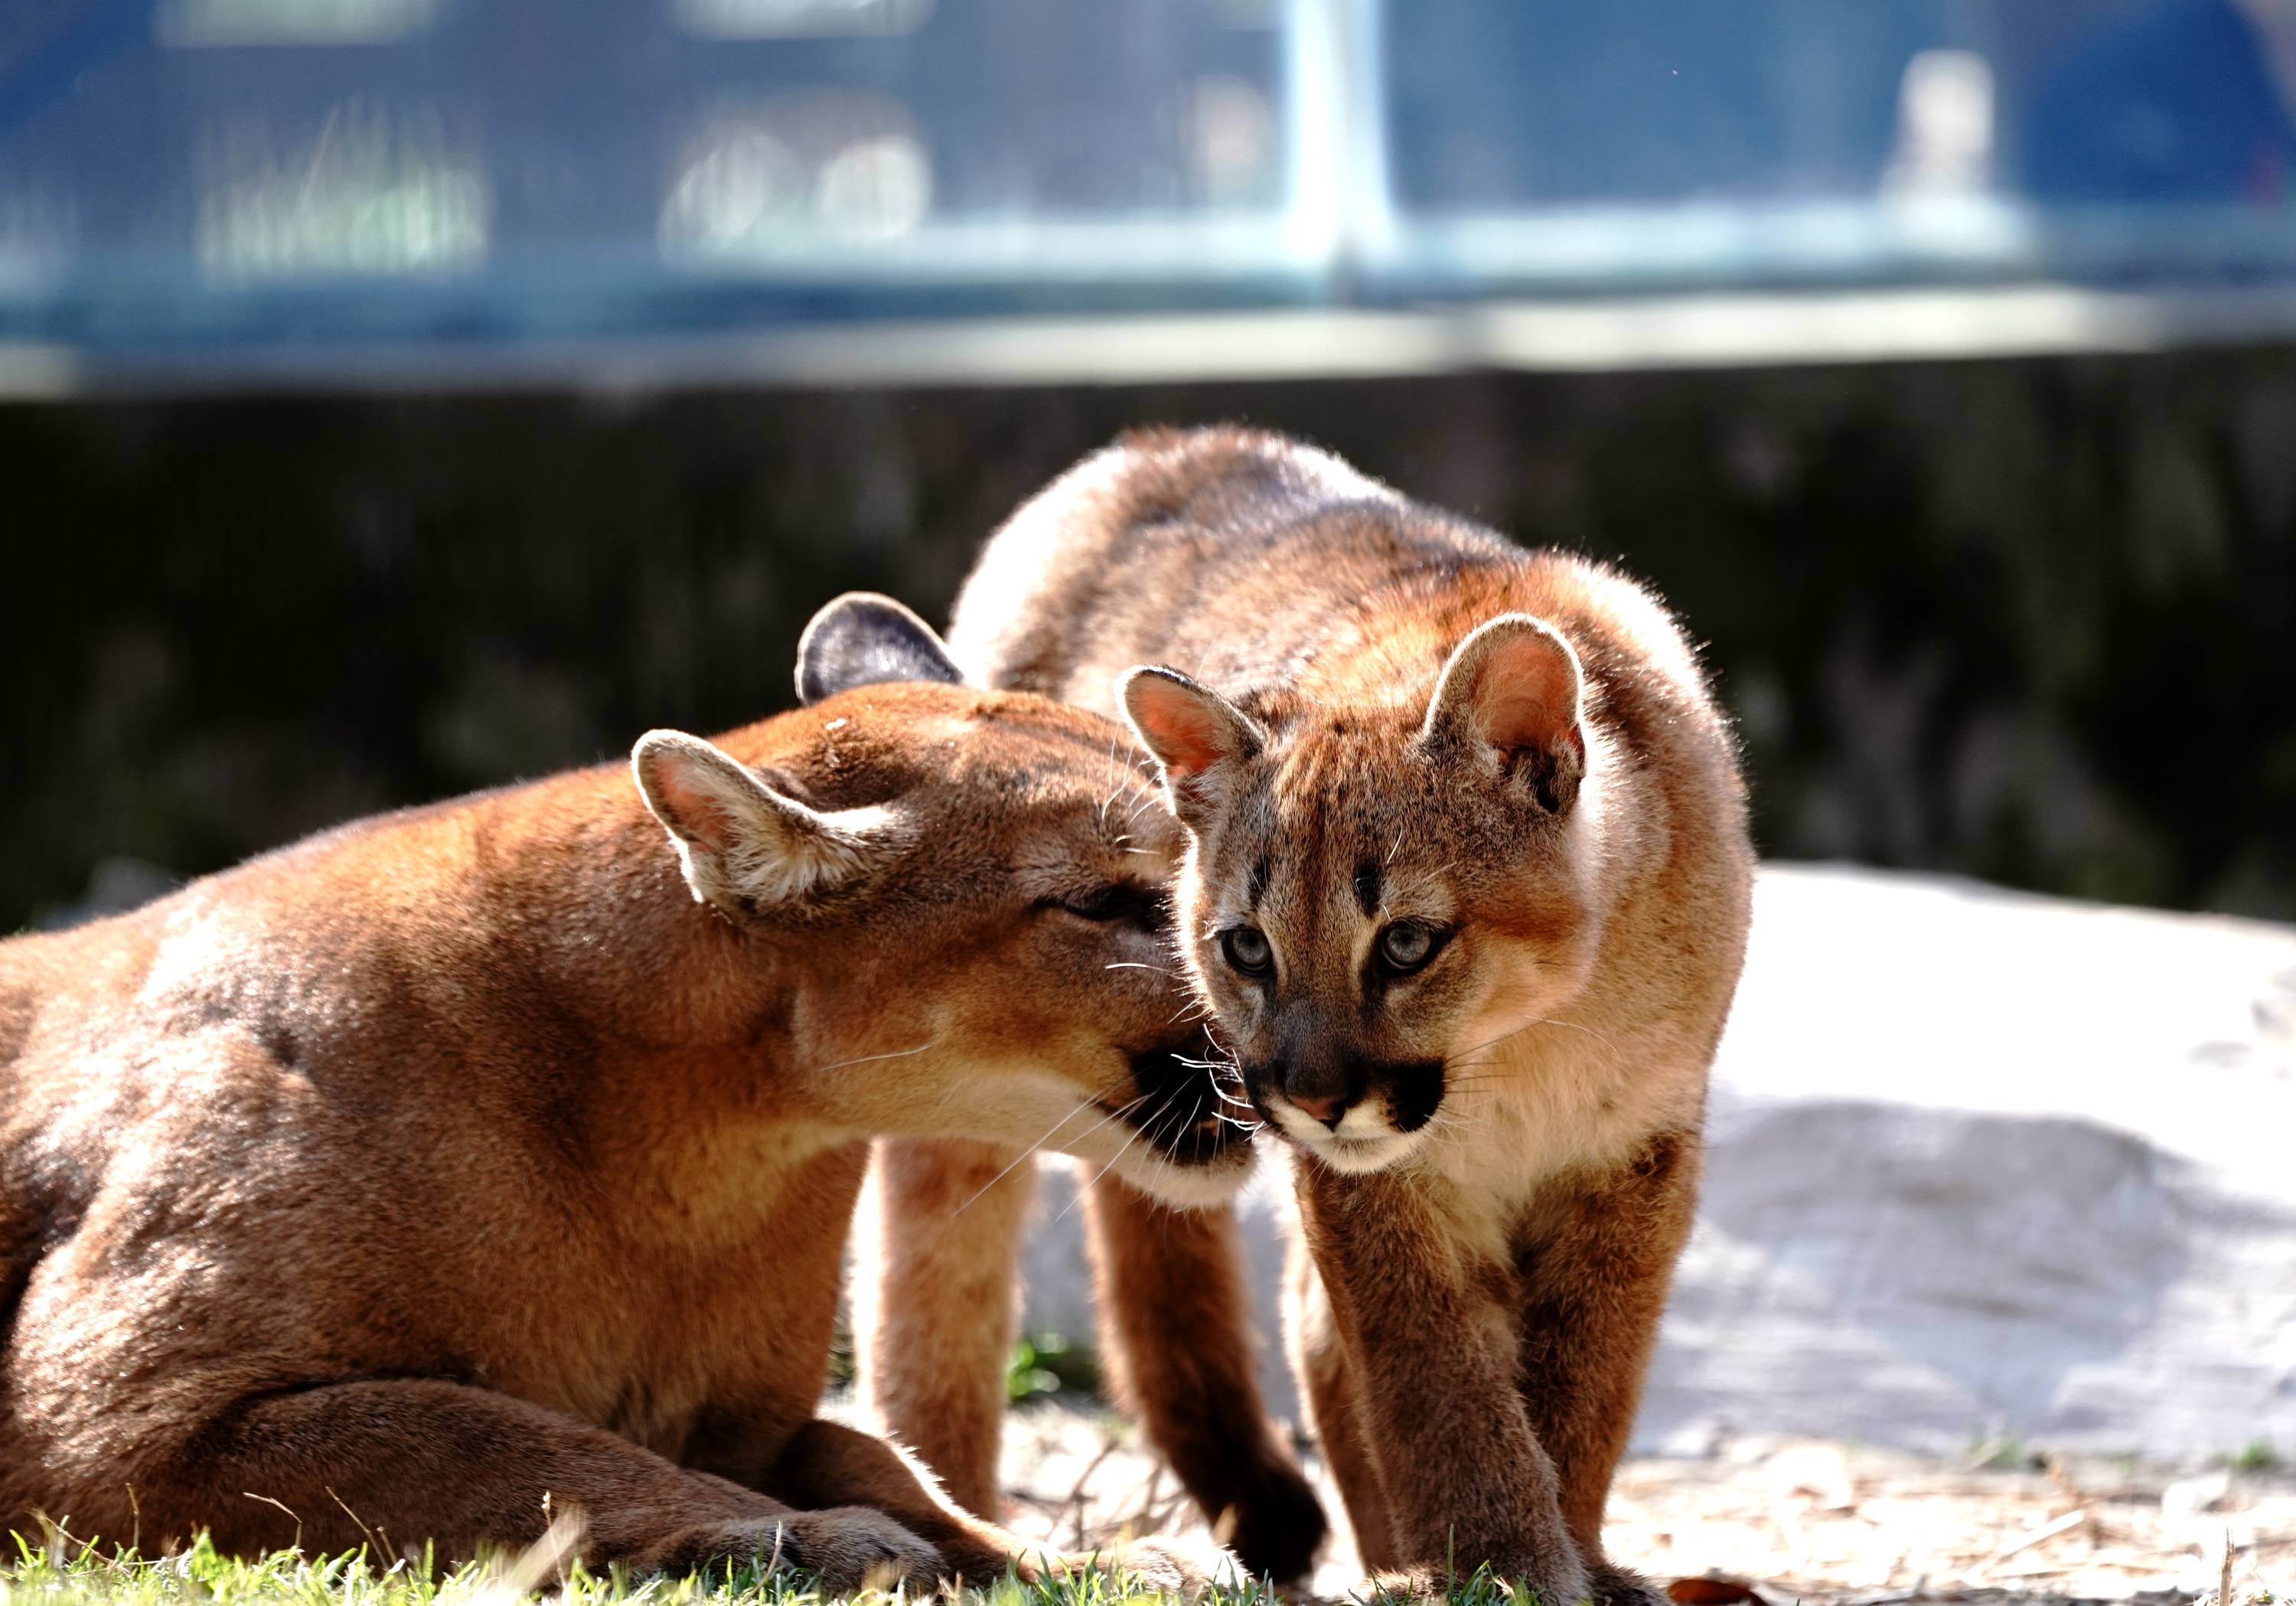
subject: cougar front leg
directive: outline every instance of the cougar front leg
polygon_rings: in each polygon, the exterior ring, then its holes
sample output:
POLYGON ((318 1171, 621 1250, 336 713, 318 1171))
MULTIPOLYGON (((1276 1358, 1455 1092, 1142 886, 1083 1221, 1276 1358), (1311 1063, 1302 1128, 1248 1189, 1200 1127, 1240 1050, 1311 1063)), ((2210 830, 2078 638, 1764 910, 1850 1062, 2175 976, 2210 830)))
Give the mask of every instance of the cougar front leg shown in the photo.
POLYGON ((1385 1174, 1341 1176, 1305 1157, 1294 1168, 1303 1226, 1361 1390, 1355 1396, 1388 1502, 1398 1560, 1419 1590, 1441 1590, 1449 1573, 1464 1578, 1482 1564, 1552 1604, 1576 1602, 1589 1594, 1589 1577, 1562 1517, 1557 1471, 1537 1437, 1517 1385, 1520 1360, 1513 1269, 1472 1260, 1436 1213, 1422 1182, 1385 1174))
POLYGON ((998 1465, 1009 1359, 1018 1326, 1018 1248, 1035 1185, 1034 1161, 1007 1149, 968 1140, 879 1140, 852 1234, 855 1259, 850 1300, 858 1402, 865 1422, 912 1449, 962 1507, 992 1520, 998 1514, 998 1465))
POLYGON ((1609 1487, 1628 1439, 1676 1263, 1694 1216, 1700 1150, 1695 1133, 1661 1135, 1606 1183, 1578 1187, 1557 1228, 1520 1265, 1525 1294, 1521 1388, 1532 1429, 1556 1466, 1562 1516, 1581 1555, 1595 1570, 1595 1594, 1603 1602, 1659 1602, 1663 1596, 1638 1576, 1604 1562, 1601 1532, 1609 1487))
POLYGON ((1327 1530, 1318 1499, 1280 1441, 1258 1390, 1249 1299, 1235 1212, 1229 1207, 1187 1211, 1166 1207, 1104 1173, 1089 1185, 1086 1200, 1094 1253, 1095 1306, 1109 1377, 1120 1404, 1135 1415, 1221 1537, 1250 1573, 1288 1582, 1306 1576, 1327 1530))
MULTIPOLYGON (((506 1395, 437 1380, 381 1380, 325 1385, 244 1400, 197 1428, 174 1454, 144 1459, 132 1478, 135 1519, 145 1536, 177 1539, 207 1527, 219 1549, 242 1553, 296 1544, 320 1552, 348 1550, 372 1540, 414 1555, 431 1541, 442 1559, 465 1560, 489 1547, 522 1547, 541 1537, 554 1514, 578 1515, 583 1526, 575 1552, 588 1563, 681 1574, 773 1556, 817 1571, 826 1590, 846 1594, 870 1578, 932 1584, 945 1569, 934 1547, 878 1510, 799 1510, 722 1478, 683 1469, 626 1440, 506 1395)), ((126 1521, 102 1537, 125 1540, 126 1521)))
POLYGON ((1309 1412, 1316 1443, 1341 1495, 1360 1562, 1366 1573, 1387 1572, 1399 1568, 1391 1510, 1373 1448, 1361 1400, 1362 1388, 1313 1259, 1303 1240, 1295 1239, 1288 1248, 1283 1326, 1293 1373, 1309 1412))

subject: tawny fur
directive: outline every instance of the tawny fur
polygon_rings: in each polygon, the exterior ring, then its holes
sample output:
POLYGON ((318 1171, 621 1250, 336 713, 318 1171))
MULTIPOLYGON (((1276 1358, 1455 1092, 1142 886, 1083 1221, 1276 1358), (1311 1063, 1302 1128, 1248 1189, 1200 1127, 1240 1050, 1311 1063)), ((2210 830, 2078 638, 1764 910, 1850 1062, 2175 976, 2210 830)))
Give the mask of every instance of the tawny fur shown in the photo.
MULTIPOLYGON (((974 676, 1112 712, 1118 679, 1142 663, 1184 671, 1133 683, 1127 700, 1191 830, 1180 897, 1180 952, 1263 1114, 1302 1148, 1292 1162, 1306 1253, 1293 1270, 1287 1339, 1368 1565, 1431 1578, 1486 1564, 1554 1601, 1644 1596, 1648 1587, 1603 1558, 1599 1528, 1610 1479, 1627 1440, 1669 1281, 1693 1215, 1706 1079, 1743 956, 1751 862, 1734 745, 1679 630, 1651 596, 1611 570, 1557 552, 1528 552, 1458 517, 1414 504, 1324 454, 1264 433, 1213 431, 1131 436, 1075 468, 1021 510, 988 547, 958 605, 951 648, 974 676), (1423 971, 1390 976, 1373 948, 1398 922, 1443 935, 1423 971), (1242 926, 1264 935, 1277 959, 1264 980, 1238 973, 1220 934, 1242 926)), ((1146 1244, 1166 1266, 1111 1283, 1120 1309, 1134 1289, 1218 1285, 1225 1252, 1185 1233, 1146 1244)))
MULTIPOLYGON (((874 1132, 955 1133, 1006 1145, 1037 1137, 1181 1198, 1218 1197, 1241 1178, 1242 1149, 1168 1153, 1108 1113, 1136 1099, 1136 1067, 1200 1043, 1148 928, 1081 918, 1063 907, 1115 884, 1153 895, 1178 854, 1177 832, 1109 722, 1042 700, 943 686, 874 686, 731 734, 715 770, 693 738, 648 738, 638 766, 686 861, 619 764, 355 824, 207 878, 144 910, 73 931, 0 943, 0 1528, 67 1519, 75 1537, 160 1547, 207 1527, 225 1549, 361 1544, 449 1559, 536 1540, 553 1509, 583 1514, 586 1559, 677 1569, 777 1552, 845 1590, 865 1577, 1036 1573, 1047 1559, 953 1504, 892 1445, 813 1417, 827 1367, 842 1246, 874 1132), (713 842, 768 784, 791 843, 713 842)), ((1147 1546, 1119 1558, 1173 1583, 1201 1577, 1179 1553, 1147 1546)))

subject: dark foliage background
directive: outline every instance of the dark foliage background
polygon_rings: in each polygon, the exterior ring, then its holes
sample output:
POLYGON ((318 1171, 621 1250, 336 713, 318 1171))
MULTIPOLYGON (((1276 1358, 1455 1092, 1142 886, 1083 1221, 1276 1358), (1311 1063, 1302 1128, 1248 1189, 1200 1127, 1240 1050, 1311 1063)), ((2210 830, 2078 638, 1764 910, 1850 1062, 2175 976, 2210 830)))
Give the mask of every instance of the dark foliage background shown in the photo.
POLYGON ((1485 375, 1403 382, 964 391, 693 394, 609 401, 572 398, 277 399, 0 408, 1 931, 152 881, 130 861, 193 875, 349 815, 616 755, 652 724, 722 729, 786 704, 795 634, 816 604, 849 586, 890 589, 941 618, 979 541, 1029 490, 1128 424, 1243 418, 1315 438, 1413 494, 1471 512, 1519 536, 1614 557, 1661 589, 1701 635, 1744 734, 1765 852, 1951 870, 2076 895, 2296 918, 2296 359, 2255 350, 2138 359, 1601 377, 1485 375))

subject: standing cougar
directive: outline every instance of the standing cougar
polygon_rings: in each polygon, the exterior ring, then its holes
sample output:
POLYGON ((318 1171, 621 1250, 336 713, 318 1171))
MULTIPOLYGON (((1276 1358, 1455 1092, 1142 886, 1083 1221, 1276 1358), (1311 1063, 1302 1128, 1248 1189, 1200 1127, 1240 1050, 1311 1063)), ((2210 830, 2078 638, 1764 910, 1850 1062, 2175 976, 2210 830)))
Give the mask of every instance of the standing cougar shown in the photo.
MULTIPOLYGON (((768 1555, 805 1565, 840 1592, 869 1578, 1037 1574, 1054 1560, 954 1506, 890 1445, 814 1416, 827 1368, 842 1247, 873 1132, 931 1132, 1054 1144, 1182 1203, 1224 1198, 1249 1169, 1249 1146, 1217 1117, 1183 990, 1160 969, 1160 911, 1179 834, 1111 722, 1039 698, 922 683, 837 692, 843 682, 958 679, 931 632, 882 599, 849 599, 816 618, 800 670, 815 705, 708 742, 663 731, 638 742, 630 770, 603 767, 356 823, 200 881, 145 909, 73 931, 0 943, 0 1529, 66 1519, 76 1538, 162 1544, 205 1527, 226 1550, 359 1544, 455 1557, 542 1536, 552 1508, 581 1511, 586 1560, 678 1571, 768 1555)), ((1145 1544, 1110 1558, 1168 1586, 1201 1581, 1185 1553, 1145 1544)))
MULTIPOLYGON (((1609 569, 1557 552, 1528 552, 1458 517, 1413 503, 1327 455, 1270 434, 1215 431, 1136 434, 1078 466, 1020 510, 988 546, 956 607, 951 650, 979 679, 1125 712, 1158 761, 1190 844, 1179 892, 1177 951, 1260 1117, 1291 1140, 1305 1253, 1293 1254, 1287 1341, 1367 1566, 1433 1585, 1485 1564, 1553 1602, 1652 1598, 1646 1583, 1604 1561, 1600 1529, 1610 1479, 1627 1440, 1673 1267, 1693 1218, 1707 1075, 1741 969, 1752 861, 1733 742, 1679 630, 1652 596, 1609 569)), ((1156 1271, 1110 1289, 1118 1301, 1224 1275, 1188 1264, 1222 1229, 1202 1221, 1168 1237, 1141 1235, 1156 1271)))

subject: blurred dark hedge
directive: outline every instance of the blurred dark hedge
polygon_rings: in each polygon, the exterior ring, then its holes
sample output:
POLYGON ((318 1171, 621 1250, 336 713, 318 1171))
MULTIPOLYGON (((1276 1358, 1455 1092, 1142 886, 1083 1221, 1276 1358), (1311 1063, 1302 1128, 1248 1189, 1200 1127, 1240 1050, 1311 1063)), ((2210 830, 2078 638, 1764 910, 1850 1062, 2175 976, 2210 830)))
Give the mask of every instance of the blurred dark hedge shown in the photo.
POLYGON ((610 402, 573 398, 291 399, 0 408, 5 737, 0 744, 0 931, 139 890, 150 873, 196 874, 346 816, 619 754, 651 724, 720 729, 787 704, 795 634, 814 606, 842 588, 882 588, 941 618, 979 541, 1024 494, 1128 424, 1242 418, 1316 439, 1412 494, 1465 510, 1519 536, 1614 557, 1661 589, 1701 636, 1744 733, 1765 852, 1945 869, 2084 896, 2296 918, 2296 356, 2275 350, 2148 358, 1613 377, 1486 375, 1398 382, 964 391, 693 394, 610 402))

